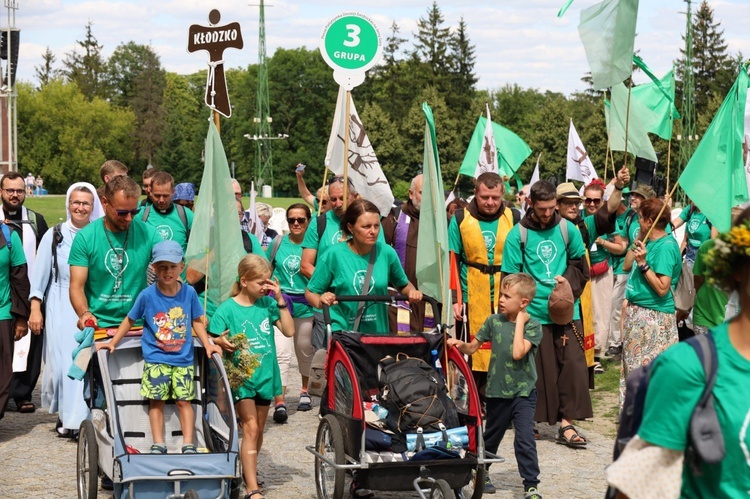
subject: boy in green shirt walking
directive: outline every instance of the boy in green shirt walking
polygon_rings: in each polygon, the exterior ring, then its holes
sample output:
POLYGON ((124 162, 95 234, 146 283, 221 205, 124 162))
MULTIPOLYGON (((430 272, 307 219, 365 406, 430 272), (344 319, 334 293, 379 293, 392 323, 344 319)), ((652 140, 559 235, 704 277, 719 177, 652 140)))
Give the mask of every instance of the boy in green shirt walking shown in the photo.
MULTIPOLYGON (((470 344, 450 337, 448 346, 455 346, 466 355, 473 355, 485 341, 491 341, 491 352, 487 384, 485 446, 488 452, 495 454, 511 421, 515 429, 514 449, 520 475, 523 480, 526 498, 541 499, 537 489, 539 482, 539 466, 533 428, 537 397, 536 384, 537 378, 535 354, 542 337, 542 325, 530 316, 526 309, 536 295, 536 283, 530 275, 523 273, 506 276, 502 282, 497 314, 489 315, 470 344)), ((484 493, 495 493, 495 487, 487 476, 484 487, 484 493)))

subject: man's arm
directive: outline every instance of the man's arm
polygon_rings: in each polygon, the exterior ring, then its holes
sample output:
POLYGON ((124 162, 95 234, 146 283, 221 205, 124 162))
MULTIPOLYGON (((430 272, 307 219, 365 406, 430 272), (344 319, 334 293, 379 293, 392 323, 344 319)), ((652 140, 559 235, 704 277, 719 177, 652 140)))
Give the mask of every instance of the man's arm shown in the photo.
POLYGON ((306 185, 304 178, 304 170, 302 171, 296 170, 296 175, 298 188, 300 196, 303 200, 312 206, 314 205, 315 196, 311 193, 309 189, 306 185))
POLYGON ((309 279, 312 275, 315 269, 315 265, 317 254, 317 250, 310 248, 303 249, 302 257, 300 265, 300 271, 305 277, 309 279))
POLYGON ((615 189, 610 196, 607 202, 607 207, 609 214, 615 214, 622 200, 622 189, 630 182, 630 175, 626 166, 622 166, 624 167, 618 172, 617 176, 614 180, 615 189))
POLYGON ((76 314, 79 318, 78 325, 80 329, 84 329, 86 320, 92 319, 96 328, 98 325, 97 319, 88 308, 88 302, 84 291, 84 287, 88 277, 88 267, 76 266, 70 266, 70 284, 69 293, 71 304, 76 314))

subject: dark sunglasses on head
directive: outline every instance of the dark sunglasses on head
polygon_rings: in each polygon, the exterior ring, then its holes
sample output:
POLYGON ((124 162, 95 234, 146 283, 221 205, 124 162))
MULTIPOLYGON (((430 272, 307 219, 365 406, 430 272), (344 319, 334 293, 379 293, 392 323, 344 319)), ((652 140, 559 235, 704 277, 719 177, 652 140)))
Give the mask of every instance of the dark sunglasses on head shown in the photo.
POLYGON ((344 177, 342 176, 333 176, 327 180, 327 185, 330 185, 334 183, 343 183, 344 181, 344 177))
POLYGON ((118 217, 125 217, 128 215, 132 215, 130 216, 135 217, 137 215, 140 210, 139 209, 136 209, 132 210, 115 210, 115 214, 116 213, 118 217))
POLYGON ((294 217, 287 218, 288 225, 294 225, 295 223, 297 224, 302 225, 306 223, 308 219, 304 217, 300 217, 296 218, 294 217))
POLYGON ((593 204, 597 205, 601 203, 603 199, 599 198, 585 198, 584 203, 587 204, 593 204))

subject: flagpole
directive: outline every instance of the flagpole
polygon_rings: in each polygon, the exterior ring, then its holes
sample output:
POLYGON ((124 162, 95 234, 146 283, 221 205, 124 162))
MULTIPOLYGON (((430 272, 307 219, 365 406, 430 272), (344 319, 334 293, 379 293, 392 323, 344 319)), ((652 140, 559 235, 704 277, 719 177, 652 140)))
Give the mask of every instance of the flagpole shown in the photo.
POLYGON ((613 178, 617 176, 617 174, 615 166, 615 162, 614 158, 613 151, 610 149, 609 153, 612 167, 613 169, 613 178))
MULTIPOLYGON (((328 168, 324 166, 324 171, 323 184, 321 188, 325 190, 327 181, 328 168)), ((319 204, 317 214, 317 216, 320 216, 322 209, 322 204, 323 204, 321 199, 318 200, 319 204)))
POLYGON ((343 204, 344 210, 348 206, 347 202, 348 190, 348 174, 349 160, 348 162, 349 148, 350 122, 351 122, 350 111, 351 91, 347 89, 346 94, 345 115, 344 138, 344 150, 343 159, 344 163, 343 168, 343 204))
MULTIPOLYGON (((629 122, 629 116, 631 96, 632 86, 632 81, 629 81, 628 88, 628 96, 626 108, 625 138, 624 155, 624 159, 623 168, 627 168, 628 150, 628 144, 629 122)), ((632 80, 632 76, 628 79, 632 80)), ((614 171, 614 164, 613 169, 614 171)))
POLYGON ((610 146, 610 140, 608 135, 607 145, 606 147, 605 158, 604 181, 605 186, 607 183, 607 174, 609 158, 610 146))
MULTIPOLYGON (((668 147, 667 166, 666 187, 666 191, 669 191, 670 173, 671 151, 671 144, 672 140, 670 135, 670 138, 668 142, 668 147)), ((671 118, 671 112, 670 114, 670 120, 671 118)))
MULTIPOLYGON (((644 237, 643 242, 647 241, 650 235, 656 224, 654 221, 644 237)), ((675 183, 672 189, 669 193, 667 199, 671 199, 673 195, 679 184, 679 178, 675 183)), ((661 217, 668 204, 666 201, 665 201, 655 220, 659 220, 661 217)))

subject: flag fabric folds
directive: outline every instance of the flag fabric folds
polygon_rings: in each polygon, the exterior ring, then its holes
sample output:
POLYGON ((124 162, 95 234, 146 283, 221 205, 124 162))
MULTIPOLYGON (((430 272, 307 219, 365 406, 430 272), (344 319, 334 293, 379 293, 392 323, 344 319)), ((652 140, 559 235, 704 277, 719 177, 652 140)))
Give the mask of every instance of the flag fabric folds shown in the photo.
MULTIPOLYGON (((491 122, 498 157, 497 172, 501 175, 512 176, 530 155, 532 151, 523 139, 510 130, 496 123, 491 122)), ((487 120, 484 116, 480 116, 471 138, 464 158, 458 173, 465 176, 475 177, 480 155, 482 151, 487 120)))
POLYGON ((673 71, 671 70, 660 79, 651 83, 639 85, 632 88, 631 101, 636 100, 655 113, 657 119, 652 127, 646 131, 653 133, 665 140, 670 140, 672 136, 673 126, 673 121, 680 118, 680 114, 674 104, 675 88, 675 82, 673 71))
POLYGON ((571 118, 570 122, 568 142, 567 159, 566 178, 570 180, 575 180, 582 181, 587 186, 593 179, 598 178, 596 171, 577 132, 571 118))
POLYGON ((540 180, 540 161, 542 153, 540 152, 537 159, 536 165, 531 177, 529 184, 529 189, 537 182, 540 180))
POLYGON ((200 193, 195 204, 194 218, 185 258, 187 265, 205 275, 207 299, 214 308, 230 297, 232 286, 237 276, 237 267, 240 260, 245 254, 242 240, 240 224, 228 165, 224 149, 215 124, 211 120, 205 144, 205 165, 200 187, 200 193))
POLYGON ((264 230, 263 225, 257 214, 256 200, 257 194, 254 185, 254 181, 251 182, 250 201, 247 211, 251 229, 252 232, 258 240, 262 242, 264 238, 264 230))
POLYGON ((447 223, 444 201, 444 190, 438 153, 434 120, 431 108, 424 102, 422 108, 426 119, 424 141, 423 179, 417 252, 416 271, 418 289, 443 304, 441 323, 449 326, 453 324, 452 298, 450 288, 448 236, 447 223))
POLYGON ((686 194, 720 232, 728 231, 731 227, 731 208, 748 200, 748 189, 745 175, 742 150, 744 135, 744 118, 747 99, 748 81, 747 69, 743 64, 739 75, 689 161, 679 179, 679 183, 686 194))
MULTIPOLYGON (((486 172, 498 172, 498 167, 497 150, 493 131, 493 127, 489 127, 485 126, 485 130, 482 143, 482 147, 480 152, 476 170, 474 174, 475 178, 486 172)), ((491 123, 491 117, 488 103, 486 106, 487 121, 491 123)))
POLYGON ((656 127, 659 121, 657 114, 647 107, 638 99, 633 99, 631 94, 630 105, 628 107, 628 91, 623 83, 618 83, 611 88, 611 103, 605 102, 605 115, 611 150, 616 151, 625 151, 626 123, 627 125, 627 152, 635 156, 657 162, 657 156, 647 132, 656 127))
POLYGON ((599 90, 610 87, 627 79, 632 73, 633 56, 638 7, 638 0, 605 0, 581 11, 580 22, 578 28, 590 67, 594 89, 599 90))
POLYGON ((344 88, 340 86, 325 160, 325 164, 335 175, 343 175, 345 158, 348 158, 348 176, 358 193, 375 204, 378 208, 382 216, 386 216, 392 208, 394 199, 389 182, 382 170, 362 122, 356 110, 353 100, 344 88), (345 151, 345 136, 347 124, 349 137, 348 144, 348 151, 345 151), (347 119, 346 102, 349 95, 349 118, 347 119))

